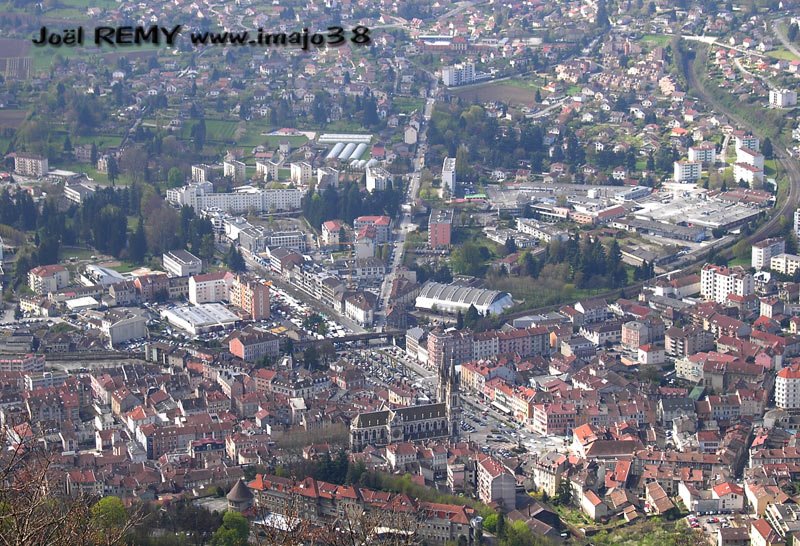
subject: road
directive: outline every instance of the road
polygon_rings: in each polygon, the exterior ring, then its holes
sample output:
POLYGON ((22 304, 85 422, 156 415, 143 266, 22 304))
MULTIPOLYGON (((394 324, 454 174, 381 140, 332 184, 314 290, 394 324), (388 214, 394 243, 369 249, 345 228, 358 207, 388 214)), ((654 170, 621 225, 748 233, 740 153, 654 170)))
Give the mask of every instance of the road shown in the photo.
MULTIPOLYGON (((375 315, 375 324, 377 329, 385 326, 390 293, 392 284, 396 276, 397 271, 403 262, 407 234, 417 228, 412 221, 411 212, 404 212, 395 234, 393 256, 389 270, 382 282, 378 300, 378 309, 375 315)), ((418 135, 417 150, 413 162, 414 170, 410 177, 409 186, 404 205, 409 205, 413 209, 420 187, 421 171, 424 165, 424 157, 427 146, 427 131, 435 104, 435 98, 438 92, 438 83, 433 86, 426 103, 423 115, 423 122, 418 135)))
POLYGON ((796 56, 800 57, 800 50, 793 43, 789 41, 787 36, 781 31, 780 25, 783 19, 778 19, 773 22, 773 27, 775 34, 778 38, 784 47, 796 56))

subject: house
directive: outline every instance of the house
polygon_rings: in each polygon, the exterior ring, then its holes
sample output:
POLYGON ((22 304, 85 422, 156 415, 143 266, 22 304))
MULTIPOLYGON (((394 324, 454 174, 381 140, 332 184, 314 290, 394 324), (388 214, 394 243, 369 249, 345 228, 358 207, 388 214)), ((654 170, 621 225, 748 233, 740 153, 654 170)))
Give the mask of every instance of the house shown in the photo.
POLYGON ((736 484, 727 481, 712 487, 712 498, 719 500, 719 510, 723 512, 733 512, 742 510, 744 506, 744 491, 742 487, 736 484))
POLYGON ((69 272, 63 265, 48 265, 35 267, 28 272, 28 278, 29 286, 34 293, 41 295, 45 295, 65 287, 69 284, 69 272))
POLYGON ((584 513, 594 521, 599 521, 607 517, 609 513, 608 507, 593 490, 584 490, 580 499, 580 506, 584 513))
POLYGON ((516 480, 513 474, 495 458, 490 456, 485 456, 478 461, 477 468, 477 490, 479 499, 486 504, 497 503, 503 506, 505 510, 510 511, 516 509, 516 480))

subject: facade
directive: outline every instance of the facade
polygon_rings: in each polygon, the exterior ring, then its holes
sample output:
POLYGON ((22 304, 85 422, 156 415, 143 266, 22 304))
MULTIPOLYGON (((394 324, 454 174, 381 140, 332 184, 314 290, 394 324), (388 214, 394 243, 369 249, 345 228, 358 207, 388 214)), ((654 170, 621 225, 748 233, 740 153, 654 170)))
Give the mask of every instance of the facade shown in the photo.
POLYGON ((442 169, 442 187, 448 189, 451 195, 455 194, 457 185, 456 170, 456 159, 451 157, 445 157, 442 169))
POLYGON ((130 312, 113 310, 108 312, 101 322, 101 330, 108 339, 110 347, 114 347, 119 344, 135 339, 140 339, 146 337, 148 333, 145 316, 130 312))
POLYGON ((490 456, 485 456, 477 462, 477 488, 478 498, 484 503, 488 505, 495 503, 502 505, 507 512, 516 509, 516 480, 513 474, 497 460, 490 456))
POLYGON ((491 290, 469 287, 456 284, 442 284, 428 281, 422 288, 420 293, 414 305, 419 309, 448 314, 455 314, 459 311, 466 313, 473 304, 481 315, 492 314, 500 314, 504 309, 513 305, 513 301, 508 293, 491 290))
POLYGON ((163 266, 170 276, 175 277, 182 277, 201 274, 202 268, 202 260, 185 250, 177 249, 163 254, 162 259, 163 266))
POLYGON ((751 266, 757 270, 766 269, 771 268, 771 261, 772 257, 785 252, 785 239, 776 237, 763 240, 753 244, 751 255, 751 266))
POLYGON ((46 176, 49 170, 48 158, 32 154, 18 153, 15 156, 15 171, 18 175, 40 178, 46 176))
POLYGON ((762 169, 748 163, 740 162, 734 163, 734 180, 738 182, 743 181, 752 186, 763 183, 764 174, 762 169))
POLYGON ((368 166, 366 169, 366 188, 368 192, 383 191, 390 187, 392 183, 392 175, 384 168, 376 166, 368 166))
POLYGON ((377 301, 377 296, 368 292, 360 292, 347 296, 344 301, 344 315, 355 321, 360 325, 364 327, 372 327, 374 320, 374 312, 377 301))
POLYGON ((714 301, 722 304, 726 303, 730 294, 732 294, 743 297, 754 293, 754 283, 753 276, 742 268, 738 266, 729 268, 706 263, 701 272, 701 296, 706 299, 714 301))
POLYGON ((471 84, 475 82, 475 67, 473 63, 464 63, 442 68, 442 80, 445 86, 452 87, 471 84))
POLYGON ((213 179, 214 169, 212 166, 204 164, 197 164, 191 166, 191 176, 192 182, 201 183, 209 182, 213 179))
POLYGON ((243 183, 246 179, 246 164, 237 160, 228 160, 223 162, 223 176, 231 178, 234 183, 243 183))
POLYGON ((743 163, 755 167, 761 170, 764 170, 764 156, 758 151, 744 147, 736 149, 736 162, 743 163))
POLYGON ((252 320, 256 321, 268 319, 270 315, 270 308, 269 285, 264 282, 244 277, 240 275, 233 279, 229 294, 229 300, 230 304, 243 310, 249 314, 252 320))
POLYGON ((25 355, 6 355, 0 356, 0 372, 19 372, 23 373, 38 372, 43 372, 45 367, 45 355, 27 354, 25 355))
POLYGON ((673 181, 681 183, 693 183, 698 181, 701 177, 702 163, 699 161, 687 161, 682 160, 674 162, 674 166, 673 181))
POLYGON ((453 209, 433 209, 430 215, 428 227, 428 241, 430 249, 449 248, 451 244, 451 240, 453 213, 453 209))
POLYGON ((47 265, 45 266, 39 266, 30 270, 28 274, 28 280, 30 289, 37 294, 44 295, 58 290, 67 286, 70 278, 68 270, 63 265, 47 265))

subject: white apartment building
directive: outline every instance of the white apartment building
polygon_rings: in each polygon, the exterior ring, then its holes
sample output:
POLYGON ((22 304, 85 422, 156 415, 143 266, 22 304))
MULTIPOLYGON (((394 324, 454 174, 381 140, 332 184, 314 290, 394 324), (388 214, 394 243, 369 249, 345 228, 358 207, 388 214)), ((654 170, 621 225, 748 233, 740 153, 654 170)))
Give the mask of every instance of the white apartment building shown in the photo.
POLYGON ((339 182, 340 171, 329 167, 322 167, 317 170, 317 189, 330 186, 334 188, 338 188, 339 182))
POLYGON ((312 166, 307 162, 299 162, 297 163, 291 163, 290 168, 290 177, 292 182, 299 185, 305 186, 310 183, 312 176, 312 166))
POLYGON ((442 80, 445 86, 451 87, 472 84, 475 80, 475 65, 472 63, 464 63, 442 68, 442 80))
POLYGON ((218 272, 192 276, 189 280, 189 301, 195 305, 225 301, 227 301, 229 296, 229 291, 234 279, 234 275, 229 272, 218 272))
POLYGON ((553 226, 541 223, 531 219, 523 218, 516 218, 516 227, 517 231, 531 236, 537 239, 548 243, 553 240, 566 241, 569 237, 569 233, 565 230, 559 229, 553 226))
POLYGON ((456 174, 456 158, 446 157, 444 158, 442 172, 442 187, 447 187, 452 196, 455 192, 457 183, 456 174))
POLYGON ((478 496, 481 501, 487 504, 498 503, 502 505, 506 510, 510 511, 516 508, 516 480, 509 470, 504 467, 500 462, 490 456, 485 456, 478 461, 476 478, 477 484, 478 496))
POLYGON ((737 183, 742 180, 752 186, 760 184, 763 182, 764 175, 763 170, 755 166, 745 163, 737 162, 734 165, 733 175, 734 173, 734 179, 737 183))
POLYGON ((274 248, 281 247, 288 248, 302 252, 305 252, 307 248, 306 234, 302 231, 298 230, 292 230, 290 231, 278 231, 267 234, 266 239, 267 246, 270 248, 274 248))
POLYGON ((368 166, 366 169, 366 189, 370 192, 386 190, 392 182, 392 176, 386 169, 376 166, 368 166))
POLYGON ((280 163, 275 161, 256 161, 256 176, 259 177, 265 181, 270 180, 278 180, 278 171, 280 167, 280 163))
POLYGON ((701 296, 707 300, 711 300, 720 303, 726 303, 729 294, 734 294, 740 296, 747 296, 754 293, 754 280, 752 275, 747 272, 741 267, 737 266, 729 268, 722 266, 718 266, 711 264, 706 264, 701 271, 701 296))
POLYGON ((53 265, 39 266, 30 270, 28 274, 29 287, 35 293, 41 295, 45 295, 51 292, 54 292, 68 285, 70 278, 69 271, 62 265, 55 264, 53 265))
POLYGON ((202 260, 187 251, 182 249, 178 249, 163 254, 162 259, 163 267, 171 277, 180 277, 198 274, 202 272, 202 260))
POLYGON ((736 149, 737 157, 737 162, 744 163, 758 168, 762 170, 764 169, 764 156, 759 151, 744 147, 736 149))
POLYGON ((684 183, 692 183, 696 182, 700 179, 702 170, 702 163, 699 161, 689 161, 682 160, 674 162, 674 171, 673 178, 675 182, 684 183))
POLYGON ((716 146, 712 143, 709 142, 689 147, 688 156, 689 161, 694 162, 698 161, 705 164, 713 165, 716 160, 716 146))
POLYGON ((735 137, 735 149, 744 148, 748 148, 756 151, 760 151, 760 140, 756 137, 750 134, 735 137))
POLYGON ((214 167, 206 164, 199 164, 191 166, 191 176, 192 182, 201 183, 210 182, 213 177, 214 167))
POLYGON ((40 178, 46 176, 49 170, 48 158, 32 154, 18 153, 15 156, 15 172, 20 175, 40 178))
POLYGON ((797 209, 794 214, 794 220, 793 224, 794 230, 795 235, 800 238, 800 209, 797 209))
POLYGON ((246 181, 246 164, 237 160, 227 160, 223 162, 223 176, 231 178, 235 183, 240 183, 246 181))
POLYGON ((274 189, 263 189, 250 186, 237 187, 233 193, 214 193, 212 183, 203 183, 191 184, 178 188, 167 190, 166 195, 167 201, 179 206, 186 205, 191 207, 198 211, 213 209, 227 213, 238 214, 247 213, 252 211, 259 212, 296 210, 300 208, 304 191, 296 188, 274 189))
POLYGON ((751 266, 757 270, 771 268, 771 258, 785 252, 785 239, 776 237, 763 240, 753 244, 751 254, 751 266))
POLYGON ((783 368, 778 372, 775 383, 775 403, 778 408, 785 409, 795 409, 800 408, 800 365, 796 364, 783 368))
POLYGON ((782 108, 794 106, 797 104, 797 94, 795 91, 784 89, 776 90, 778 89, 771 89, 769 95, 769 102, 770 106, 775 107, 782 108))
POLYGON ((343 225, 341 221, 337 220, 331 220, 323 223, 321 231, 321 237, 323 245, 328 246, 336 246, 340 244, 340 236, 343 225))
POLYGON ((800 266, 800 256, 791 254, 782 253, 772 257, 770 261, 770 269, 775 272, 790 276, 793 276, 800 266))

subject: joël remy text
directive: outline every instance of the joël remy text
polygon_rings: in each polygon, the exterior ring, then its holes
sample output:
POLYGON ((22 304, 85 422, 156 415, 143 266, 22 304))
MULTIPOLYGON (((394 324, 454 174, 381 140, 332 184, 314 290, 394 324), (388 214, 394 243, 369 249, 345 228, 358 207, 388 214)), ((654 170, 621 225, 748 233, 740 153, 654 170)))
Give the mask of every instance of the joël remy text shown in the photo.
MULTIPOLYGON (((171 28, 153 25, 148 27, 140 26, 124 26, 116 27, 106 26, 94 27, 93 43, 99 46, 105 44, 113 46, 120 45, 139 45, 147 43, 155 45, 165 44, 171 46, 175 44, 175 40, 181 29, 181 25, 177 25, 171 28)), ((33 44, 40 46, 48 45, 55 46, 68 46, 83 45, 85 36, 83 27, 67 29, 57 32, 51 32, 45 27, 41 27, 38 38, 32 40, 33 44)))

